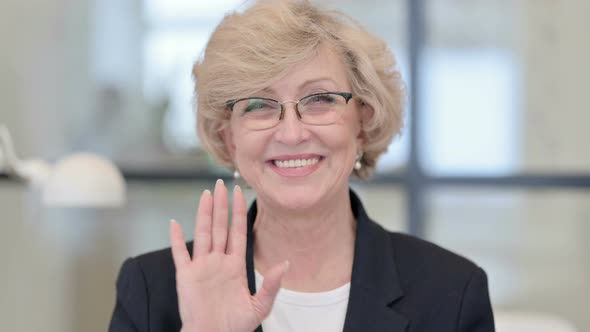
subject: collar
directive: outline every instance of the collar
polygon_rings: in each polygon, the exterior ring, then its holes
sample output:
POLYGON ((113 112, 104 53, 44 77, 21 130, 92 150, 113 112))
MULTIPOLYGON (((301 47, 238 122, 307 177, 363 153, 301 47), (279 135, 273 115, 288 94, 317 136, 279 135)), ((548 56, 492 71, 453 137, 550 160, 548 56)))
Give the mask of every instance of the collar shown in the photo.
MULTIPOLYGON (((404 331, 408 323, 407 319, 392 308, 393 303, 400 299, 403 295, 396 267, 391 238, 388 232, 369 218, 358 196, 350 189, 351 207, 357 222, 355 245, 349 300, 343 332, 364 331, 375 331, 387 329, 389 331, 404 331)), ((253 225, 256 218, 257 210, 256 202, 253 202, 248 212, 248 220, 246 262, 248 284, 251 294, 256 293, 254 270, 253 245, 253 225)), ((255 332, 262 332, 262 328, 258 327, 255 332)))

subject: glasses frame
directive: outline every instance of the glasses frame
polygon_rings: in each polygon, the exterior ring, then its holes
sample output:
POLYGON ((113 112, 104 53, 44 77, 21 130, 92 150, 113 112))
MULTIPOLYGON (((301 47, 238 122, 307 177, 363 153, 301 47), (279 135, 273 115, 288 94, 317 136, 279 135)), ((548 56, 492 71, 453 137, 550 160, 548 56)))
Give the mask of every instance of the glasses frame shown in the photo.
MULTIPOLYGON (((315 96, 330 94, 338 95, 345 98, 345 104, 348 105, 349 101, 353 98, 353 94, 348 92, 343 92, 327 91, 325 92, 320 92, 311 94, 303 97, 298 100, 290 100, 281 102, 277 100, 271 98, 261 97, 249 97, 231 100, 227 101, 226 105, 229 111, 233 112, 233 108, 235 104, 241 101, 253 99, 257 99, 270 101, 275 102, 280 105, 280 114, 278 119, 277 124, 284 118, 285 110, 284 104, 293 103, 295 104, 295 110, 298 120, 299 120, 305 123, 302 119, 302 117, 298 107, 301 101, 315 96)), ((267 128, 266 129, 276 126, 276 124, 267 128)))

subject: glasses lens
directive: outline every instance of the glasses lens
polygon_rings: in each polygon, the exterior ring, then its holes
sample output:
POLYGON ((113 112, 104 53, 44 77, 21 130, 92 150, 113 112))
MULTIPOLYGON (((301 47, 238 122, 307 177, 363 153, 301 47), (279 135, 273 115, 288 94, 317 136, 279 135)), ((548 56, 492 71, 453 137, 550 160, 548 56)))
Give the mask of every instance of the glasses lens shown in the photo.
POLYGON ((323 93, 321 94, 315 94, 304 98, 299 102, 298 107, 303 122, 314 125, 326 125, 331 124, 337 121, 345 108, 347 103, 346 98, 338 94, 332 93, 323 93))
POLYGON ((242 100, 235 103, 233 107, 233 111, 243 123, 247 127, 253 129, 260 129, 269 128, 277 124, 280 117, 281 105, 277 102, 272 100, 260 98, 250 98, 242 100))

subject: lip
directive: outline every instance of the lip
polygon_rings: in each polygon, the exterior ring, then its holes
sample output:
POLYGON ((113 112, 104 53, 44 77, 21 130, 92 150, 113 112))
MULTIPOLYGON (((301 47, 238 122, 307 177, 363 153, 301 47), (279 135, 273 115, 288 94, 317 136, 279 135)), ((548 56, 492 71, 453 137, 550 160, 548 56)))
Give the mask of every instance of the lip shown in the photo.
POLYGON ((308 175, 314 172, 322 163, 325 158, 321 155, 315 154, 298 154, 296 155, 285 155, 275 156, 268 160, 267 159, 267 163, 271 169, 279 175, 285 177, 303 177, 308 175), (299 167, 289 168, 281 168, 275 165, 274 162, 276 160, 281 161, 299 159, 313 159, 315 158, 320 159, 316 164, 299 167))

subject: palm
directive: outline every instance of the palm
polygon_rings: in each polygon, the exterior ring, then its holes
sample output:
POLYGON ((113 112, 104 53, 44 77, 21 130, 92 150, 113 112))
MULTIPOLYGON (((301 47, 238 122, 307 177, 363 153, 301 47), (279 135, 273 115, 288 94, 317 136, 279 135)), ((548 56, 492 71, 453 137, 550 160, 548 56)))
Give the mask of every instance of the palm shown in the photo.
POLYGON ((210 255, 196 259, 184 270, 179 270, 177 276, 179 303, 181 310, 181 318, 183 322, 193 315, 207 320, 212 326, 201 326, 204 331, 215 331, 214 327, 222 327, 222 331, 241 331, 240 326, 249 326, 248 331, 252 331, 257 325, 257 316, 251 305, 251 297, 243 270, 245 269, 244 263, 237 257, 214 253, 210 255), (183 312, 182 308, 190 308, 195 313, 183 312), (199 294, 199 298, 189 297, 193 294, 199 294))
POLYGON ((171 231, 172 251, 176 268, 177 289, 179 304, 179 309, 184 331, 253 331, 261 322, 269 312, 286 266, 282 265, 275 266, 267 275, 262 288, 256 295, 252 296, 248 288, 245 264, 246 236, 246 214, 245 201, 240 190, 234 190, 233 220, 231 228, 228 232, 227 221, 227 191, 218 181, 214 198, 207 190, 200 199, 195 230, 194 254, 191 260, 186 248, 180 226, 172 222, 171 231))

